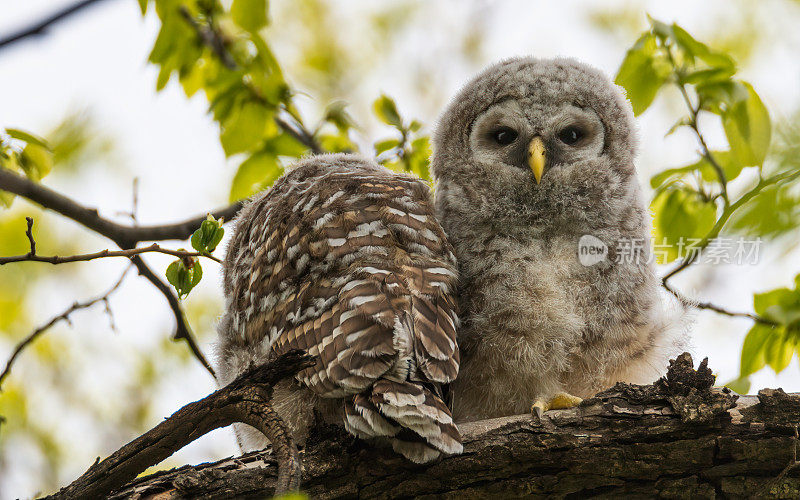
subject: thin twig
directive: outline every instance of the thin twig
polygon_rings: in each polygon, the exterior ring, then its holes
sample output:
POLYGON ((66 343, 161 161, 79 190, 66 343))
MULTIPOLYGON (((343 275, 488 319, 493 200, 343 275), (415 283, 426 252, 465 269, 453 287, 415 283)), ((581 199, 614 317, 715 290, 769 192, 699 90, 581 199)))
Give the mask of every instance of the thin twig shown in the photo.
POLYGON ((793 180, 800 177, 800 171, 787 171, 772 176, 766 179, 761 179, 755 187, 743 195, 734 203, 726 207, 712 229, 708 233, 679 264, 662 277, 662 286, 686 306, 714 311, 721 314, 733 317, 745 317, 762 324, 773 326, 780 324, 756 314, 733 312, 709 302, 697 302, 687 297, 672 287, 669 283, 669 279, 687 268, 696 261, 703 249, 705 249, 712 240, 718 236, 724 226, 736 210, 756 196, 764 189, 770 186, 793 180))
POLYGON ((666 53, 669 60, 675 70, 677 77, 675 84, 679 89, 683 99, 690 113, 690 120, 688 124, 693 131, 701 146, 701 150, 702 155, 709 163, 715 171, 719 181, 721 189, 721 195, 726 209, 730 206, 729 196, 727 190, 727 180, 723 169, 711 152, 702 133, 699 131, 698 118, 701 107, 699 101, 696 106, 692 102, 685 85, 681 81, 683 69, 678 67, 671 50, 669 46, 665 46, 666 53))
POLYGON ((0 39, 0 49, 4 48, 14 43, 19 42, 27 38, 44 35, 48 28, 54 24, 67 18, 94 4, 100 3, 103 0, 82 0, 70 6, 66 7, 35 23, 29 26, 0 39))
MULTIPOLYGON (((61 214, 112 240, 123 250, 131 250, 139 241, 148 240, 187 239, 206 219, 206 215, 175 224, 156 226, 125 226, 100 217, 97 211, 83 206, 73 200, 42 185, 33 182, 7 169, 0 169, 0 190, 6 190, 40 204, 45 208, 61 214)), ((214 371, 200 350, 193 336, 180 303, 170 287, 160 279, 145 263, 138 254, 130 257, 140 274, 153 284, 165 297, 176 321, 176 331, 173 338, 177 340, 185 340, 194 357, 198 359, 207 371, 214 376, 214 371)), ((212 213, 218 219, 222 217, 229 220, 241 209, 241 201, 212 213)))
POLYGON ((139 178, 134 176, 132 183, 132 206, 130 212, 122 211, 117 212, 117 215, 121 215, 126 216, 130 218, 134 226, 138 226, 137 212, 138 214, 138 196, 139 178))
POLYGON ((230 53, 227 49, 224 39, 219 31, 214 28, 210 21, 208 25, 203 25, 195 19, 191 13, 185 6, 180 6, 180 13, 187 22, 196 32, 202 43, 211 49, 214 54, 218 57, 225 67, 231 70, 235 70, 239 67, 230 53))
POLYGON ((137 268, 140 275, 152 283, 161 293, 166 299, 176 321, 176 329, 173 335, 173 340, 184 340, 189 348, 193 355, 214 378, 216 377, 213 369, 201 351, 195 339, 180 302, 170 286, 159 278, 154 271, 147 266, 141 256, 136 255, 130 258, 133 263, 137 268))
POLYGON ((30 246, 30 250, 27 256, 32 257, 36 256, 36 245, 35 240, 32 234, 32 230, 34 222, 33 217, 26 217, 26 224, 27 226, 25 234, 29 241, 30 246))
POLYGON ((109 311, 108 304, 108 299, 122 284, 131 266, 127 266, 125 270, 112 287, 105 291, 103 294, 82 302, 76 302, 60 314, 54 317, 45 324, 37 328, 17 345, 7 362, 3 371, 0 375, 0 389, 3 381, 7 377, 17 357, 21 354, 23 350, 40 336, 57 323, 61 321, 70 322, 70 316, 73 312, 91 307, 96 304, 102 302, 106 304, 106 310, 109 311))
MULTIPOLYGON (((228 49, 224 41, 224 37, 210 19, 207 25, 202 24, 194 18, 187 8, 182 6, 180 10, 181 15, 194 30, 203 44, 209 48, 212 52, 223 64, 227 69, 235 70, 239 67, 228 49)), ((276 114, 274 120, 277 125, 288 134, 307 147, 315 154, 321 154, 326 152, 320 145, 314 134, 295 118, 293 125, 276 114)), ((264 100, 257 90, 246 82, 242 82, 257 99, 264 100)))
POLYGON ((66 263, 89 261, 102 258, 121 257, 130 257, 145 253, 158 253, 170 255, 183 258, 206 257, 220 264, 223 262, 217 257, 206 253, 192 252, 184 250, 174 250, 160 247, 156 242, 148 246, 116 251, 107 249, 92 253, 66 256, 45 256, 28 254, 5 257, 0 257, 0 266, 10 263, 27 261, 48 263, 56 265, 66 263))
POLYGON ((312 133, 299 123, 296 123, 294 127, 287 122, 282 118, 276 115, 274 119, 275 123, 282 129, 302 144, 309 148, 314 154, 322 154, 326 152, 320 145, 312 133))
POLYGON ((733 312, 716 305, 709 302, 700 302, 688 297, 673 287, 665 281, 663 281, 663 287, 679 300, 682 304, 686 306, 704 310, 710 310, 726 316, 747 318, 759 323, 771 326, 778 326, 779 323, 755 314, 742 312, 733 312))

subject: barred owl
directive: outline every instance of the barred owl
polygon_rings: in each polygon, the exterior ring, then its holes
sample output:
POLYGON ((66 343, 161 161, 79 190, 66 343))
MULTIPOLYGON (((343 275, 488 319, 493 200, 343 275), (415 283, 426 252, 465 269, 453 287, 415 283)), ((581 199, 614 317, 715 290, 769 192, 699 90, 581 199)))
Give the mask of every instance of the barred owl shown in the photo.
MULTIPOLYGON (((395 451, 416 462, 428 462, 443 453, 459 453, 462 448, 459 434, 441 394, 441 386, 455 379, 460 362, 456 337, 457 316, 452 295, 455 283, 455 263, 452 249, 434 215, 429 190, 419 179, 390 171, 372 161, 350 155, 320 155, 303 160, 265 192, 254 197, 240 212, 224 263, 225 312, 219 324, 218 367, 219 383, 226 384, 254 363, 262 363, 291 349, 302 349, 316 357, 316 365, 299 373, 295 380, 277 385, 273 397, 276 409, 301 442, 317 418, 329 423, 341 423, 354 436, 390 442, 395 451)), ((241 424, 236 430, 243 450, 262 449, 267 441, 253 429, 241 424)))
POLYGON ((441 116, 433 138, 432 170, 437 183, 435 211, 455 250, 459 272, 458 297, 462 319, 458 342, 462 350, 461 374, 452 386, 454 415, 457 422, 526 412, 571 405, 618 381, 650 383, 667 367, 668 358, 683 351, 683 311, 663 300, 649 253, 650 223, 634 167, 636 141, 631 107, 617 87, 601 72, 570 59, 509 59, 487 69, 464 87, 441 116), (581 238, 608 252, 598 262, 581 262, 578 251, 581 238), (631 258, 619 259, 618 242, 637 242, 638 251, 631 258))

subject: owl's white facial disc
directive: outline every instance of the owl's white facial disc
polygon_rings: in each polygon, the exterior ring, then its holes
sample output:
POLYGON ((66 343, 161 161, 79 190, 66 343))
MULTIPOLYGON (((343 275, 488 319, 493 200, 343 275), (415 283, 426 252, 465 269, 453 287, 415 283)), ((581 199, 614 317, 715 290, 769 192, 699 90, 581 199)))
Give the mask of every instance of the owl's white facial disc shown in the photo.
MULTIPOLYGON (((470 132, 469 141, 473 159, 493 174, 503 177, 516 178, 519 182, 546 183, 557 182, 550 171, 575 166, 580 168, 581 162, 598 158, 603 153, 605 138, 603 123, 593 110, 568 103, 553 104, 544 106, 525 100, 506 100, 491 106, 477 117, 470 132), (532 169, 531 153, 533 141, 538 141, 543 145, 544 169, 538 181, 532 169)), ((566 172, 561 172, 558 177, 563 179, 566 172)))

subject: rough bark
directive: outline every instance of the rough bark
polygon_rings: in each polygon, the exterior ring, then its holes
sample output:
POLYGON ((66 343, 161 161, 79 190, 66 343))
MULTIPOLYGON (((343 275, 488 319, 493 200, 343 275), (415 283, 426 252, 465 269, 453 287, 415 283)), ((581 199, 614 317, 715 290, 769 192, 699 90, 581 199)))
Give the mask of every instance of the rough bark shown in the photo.
POLYGON ((296 445, 289 429, 271 406, 272 388, 277 382, 313 364, 313 359, 301 351, 290 351, 272 361, 249 369, 225 387, 198 401, 186 405, 152 429, 124 446, 103 461, 98 460, 80 477, 48 498, 54 499, 71 498, 100 498, 121 487, 152 465, 157 464, 194 440, 217 428, 240 422, 248 424, 262 432, 271 442, 279 463, 272 491, 284 492, 297 489, 301 475, 301 466, 296 445))
MULTIPOLYGON (((550 496, 564 498, 604 497, 729 498, 754 497, 793 498, 800 496, 800 467, 796 467, 797 426, 800 421, 800 396, 777 390, 761 390, 757 396, 738 397, 726 389, 711 388, 714 378, 704 363, 693 371, 690 357, 683 355, 672 365, 668 376, 649 386, 619 384, 572 409, 546 412, 541 420, 530 414, 462 424, 465 452, 425 466, 411 464, 390 451, 356 440, 337 427, 318 428, 301 452, 304 467, 302 489, 313 498, 457 497, 461 498, 550 496)), ((113 498, 261 498, 272 493, 276 478, 276 461, 268 451, 196 466, 188 466, 143 477, 116 492, 113 498)))

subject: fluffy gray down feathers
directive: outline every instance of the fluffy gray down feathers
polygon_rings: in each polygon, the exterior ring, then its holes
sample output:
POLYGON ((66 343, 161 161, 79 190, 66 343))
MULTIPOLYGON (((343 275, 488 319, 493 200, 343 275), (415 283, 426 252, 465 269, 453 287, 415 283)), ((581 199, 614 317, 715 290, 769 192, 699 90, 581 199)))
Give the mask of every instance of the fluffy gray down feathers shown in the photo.
MULTIPOLYGON (((444 112, 433 135, 433 173, 436 181, 435 212, 426 184, 353 155, 322 155, 305 159, 266 192, 255 196, 239 215, 224 265, 225 313, 219 325, 218 364, 219 384, 227 383, 253 363, 261 363, 291 348, 301 348, 319 357, 317 365, 275 388, 275 406, 301 442, 316 419, 343 424, 355 436, 390 444, 407 458, 421 463, 462 449, 454 422, 529 412, 532 401, 563 391, 585 397, 618 381, 649 383, 666 370, 668 358, 684 350, 686 324, 682 310, 670 306, 662 295, 649 252, 650 220, 635 173, 635 132, 630 107, 619 90, 601 72, 573 60, 520 58, 493 65, 464 87, 444 112), (609 248, 607 258, 593 265, 580 264, 577 243, 588 234, 609 248), (526 162, 527 143, 539 137, 547 152, 547 165, 538 184, 526 162), (574 146, 565 145, 558 135, 571 124, 581 129, 582 137, 574 146), (514 143, 500 146, 490 139, 499 126, 515 132, 514 143), (646 242, 622 257, 619 243, 646 242), (443 402, 442 387, 450 383, 453 411, 443 402)), ((236 432, 244 449, 259 449, 267 443, 254 429, 239 425, 236 432)))

